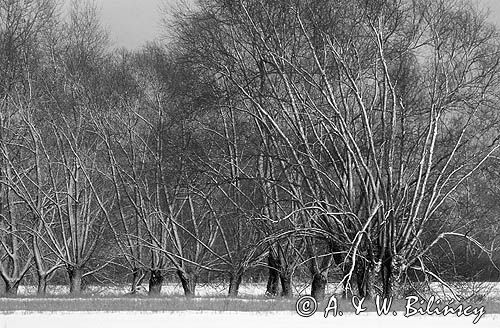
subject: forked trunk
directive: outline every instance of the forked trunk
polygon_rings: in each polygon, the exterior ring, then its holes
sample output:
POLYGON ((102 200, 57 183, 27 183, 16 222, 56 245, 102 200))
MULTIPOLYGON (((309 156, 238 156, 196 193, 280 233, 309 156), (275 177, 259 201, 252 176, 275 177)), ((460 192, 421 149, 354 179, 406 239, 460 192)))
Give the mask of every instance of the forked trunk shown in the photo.
POLYGON ((178 270, 177 273, 181 281, 182 286, 184 291, 184 295, 187 297, 191 297, 195 295, 195 291, 197 279, 196 275, 192 274, 191 272, 191 274, 183 270, 178 270))
POLYGON ((149 285, 149 290, 148 295, 153 296, 160 295, 164 278, 160 270, 151 270, 150 274, 149 285))
POLYGON ((134 295, 137 291, 137 287, 141 284, 145 274, 142 269, 137 268, 133 269, 132 279, 130 293, 134 295))
POLYGON ((18 292, 19 282, 21 281, 17 281, 15 282, 7 282, 6 287, 6 296, 11 297, 16 296, 18 292))

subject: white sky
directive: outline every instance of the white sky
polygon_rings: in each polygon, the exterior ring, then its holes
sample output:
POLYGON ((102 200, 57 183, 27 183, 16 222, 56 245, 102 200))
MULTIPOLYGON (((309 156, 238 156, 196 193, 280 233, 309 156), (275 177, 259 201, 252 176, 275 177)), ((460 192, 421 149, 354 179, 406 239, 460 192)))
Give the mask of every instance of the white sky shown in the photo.
POLYGON ((477 3, 481 6, 482 6, 491 10, 490 14, 490 18, 492 22, 496 23, 496 24, 500 29, 500 0, 477 0, 477 3))
MULTIPOLYGON (((145 43, 161 36, 165 31, 161 29, 161 19, 160 8, 162 7, 175 5, 178 0, 95 0, 96 4, 101 8, 101 13, 103 24, 108 28, 113 45, 117 47, 124 47, 130 49, 136 49, 145 43)), ((472 0, 477 2, 480 6, 491 7, 491 20, 500 27, 500 0, 472 0)))
POLYGON ((166 3, 172 3, 176 0, 171 0, 167 1, 163 0, 95 0, 98 7, 100 6, 103 25, 109 30, 111 40, 114 46, 132 49, 138 48, 146 42, 151 41, 162 35, 161 26, 161 17, 160 8, 166 3))

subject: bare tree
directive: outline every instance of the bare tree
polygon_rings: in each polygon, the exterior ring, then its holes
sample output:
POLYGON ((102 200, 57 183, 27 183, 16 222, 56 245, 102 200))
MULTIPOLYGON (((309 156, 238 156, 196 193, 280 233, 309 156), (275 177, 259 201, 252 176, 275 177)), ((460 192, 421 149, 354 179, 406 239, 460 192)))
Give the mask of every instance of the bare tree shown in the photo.
POLYGON ((55 15, 55 3, 50 0, 41 0, 28 2, 0 1, 0 77, 2 81, 0 87, 0 147, 1 151, 0 164, 0 224, 1 228, 0 237, 2 247, 0 251, 0 268, 4 289, 0 293, 16 294, 19 284, 29 268, 32 258, 30 235, 26 228, 26 213, 30 211, 25 207, 18 195, 15 187, 27 172, 28 168, 24 166, 20 177, 16 167, 21 166, 27 155, 22 149, 23 142, 27 136, 27 132, 20 118, 23 110, 37 100, 38 95, 32 82, 32 76, 36 75, 40 68, 38 62, 40 58, 42 36, 49 27, 55 15))
MULTIPOLYGON (((54 28, 49 34, 49 38, 59 33, 66 36, 51 44, 47 56, 46 78, 43 85, 47 100, 40 114, 46 115, 45 121, 33 122, 26 121, 33 139, 32 147, 35 151, 35 160, 39 169, 43 171, 43 180, 40 172, 35 180, 36 194, 44 196, 43 211, 38 207, 37 214, 39 228, 36 232, 37 245, 43 244, 43 249, 49 249, 56 260, 45 275, 60 265, 64 265, 68 274, 71 294, 79 294, 82 289, 82 278, 94 273, 107 264, 90 269, 89 265, 102 239, 105 219, 110 215, 105 208, 112 203, 113 199, 103 197, 108 186, 103 185, 102 170, 102 146, 95 134, 95 129, 92 125, 92 114, 103 102, 99 87, 96 83, 102 68, 106 36, 96 18, 96 9, 89 3, 84 4, 73 2, 69 21, 54 28)), ((39 248, 36 257, 37 268, 41 271, 43 259, 39 248)))

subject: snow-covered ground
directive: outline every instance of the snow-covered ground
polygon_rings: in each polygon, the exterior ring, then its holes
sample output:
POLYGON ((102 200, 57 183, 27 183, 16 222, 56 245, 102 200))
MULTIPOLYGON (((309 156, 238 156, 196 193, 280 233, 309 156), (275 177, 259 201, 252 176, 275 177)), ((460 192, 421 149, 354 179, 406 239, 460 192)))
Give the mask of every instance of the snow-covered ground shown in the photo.
MULTIPOLYGON (((89 286, 85 292, 97 296, 121 296, 129 292, 128 286, 89 286)), ((196 295, 202 297, 210 297, 223 296, 227 295, 227 284, 199 284, 196 288, 196 295)), ((266 289, 266 283, 245 283, 240 286, 239 295, 242 297, 255 297, 264 296, 266 289)), ((491 282, 493 283, 474 283, 475 288, 482 288, 488 292, 488 298, 493 298, 500 299, 500 283, 491 282)), ((163 284, 162 291, 162 295, 168 296, 171 295, 183 295, 182 285, 174 283, 163 284)), ((54 286, 52 285, 47 287, 47 292, 52 295, 64 295, 69 293, 69 288, 66 286, 54 286)), ((310 287, 307 283, 302 284, 296 284, 294 290, 294 295, 301 295, 308 294, 310 287)), ((19 295, 36 295, 36 286, 19 286, 19 295)), ((333 283, 327 285, 327 295, 341 292, 339 284, 333 283)), ((434 282, 433 287, 434 291, 441 295, 449 295, 449 291, 438 284, 434 282)))
POLYGON ((351 328, 356 327, 384 328, 401 327, 407 328, 442 327, 464 328, 474 326, 488 328, 500 328, 500 315, 485 315, 475 326, 472 322, 472 317, 442 317, 420 316, 405 318, 403 314, 396 316, 391 315, 379 317, 373 313, 356 315, 352 314, 347 314, 341 317, 332 317, 324 318, 320 313, 308 318, 303 318, 294 313, 284 312, 259 313, 229 312, 220 313, 216 312, 184 312, 162 313, 126 313, 65 313, 43 314, 30 314, 16 313, 5 315, 0 315, 0 327, 13 327, 20 328, 45 327, 56 328, 105 327, 136 328, 140 327, 155 328, 175 327, 232 328, 255 327, 289 328, 310 326, 316 328, 329 327, 347 327, 351 328))
MULTIPOLYGON (((310 326, 315 328, 328 327, 341 327, 400 328, 420 328, 443 327, 462 328, 469 327, 500 328, 500 314, 487 314, 482 316, 477 324, 473 324, 474 315, 457 317, 453 315, 444 316, 416 315, 407 319, 402 312, 394 314, 379 316, 374 312, 357 315, 348 312, 342 316, 324 318, 320 309, 316 314, 308 318, 303 318, 292 312, 268 312, 262 313, 240 312, 197 312, 193 311, 173 312, 119 312, 113 313, 99 312, 73 312, 31 313, 17 312, 6 314, 0 314, 0 327, 48 327, 52 328, 107 327, 133 328, 144 327, 152 328, 159 327, 201 327, 208 328, 213 327, 230 328, 257 327, 288 328, 310 326)), ((86 292, 98 296, 120 296, 127 292, 127 287, 104 287, 90 286, 86 292)), ((201 285, 197 287, 197 296, 221 296, 227 294, 226 286, 222 285, 201 285)), ((262 296, 265 291, 265 284, 253 284, 247 283, 241 286, 240 295, 249 298, 262 296)), ((163 295, 182 295, 182 289, 178 284, 166 284, 163 288, 163 295)), ((496 283, 488 284, 490 292, 489 298, 500 299, 500 284, 496 283)), ((54 295, 60 295, 67 294, 68 290, 65 286, 49 286, 49 292, 54 295)), ((309 287, 305 285, 295 289, 296 294, 307 294, 309 287)), ((21 287, 20 294, 34 294, 33 287, 21 287)), ((336 292, 336 283, 328 286, 327 294, 332 294, 336 292)), ((12 301, 25 302, 25 299, 16 299, 12 301)), ((436 285, 435 290, 439 290, 436 285)))
MULTIPOLYGON (((85 291, 86 294, 91 294, 97 296, 121 296, 129 292, 129 286, 88 286, 85 291)), ((227 296, 227 284, 220 284, 199 284, 196 288, 196 295, 202 297, 227 296)), ((253 297, 264 296, 266 289, 266 283, 245 283, 240 286, 239 295, 243 297, 253 297)), ((174 295, 183 295, 183 290, 181 284, 171 283, 163 284, 161 294, 165 296, 174 295)), ((69 289, 67 286, 55 285, 51 285, 47 287, 47 293, 51 295, 64 295, 69 293, 69 289)), ((36 294, 36 286, 20 286, 17 293, 24 296, 36 294)), ((298 287, 296 289, 296 293, 299 294, 302 288, 298 287)), ((146 285, 141 287, 146 290, 146 285)))

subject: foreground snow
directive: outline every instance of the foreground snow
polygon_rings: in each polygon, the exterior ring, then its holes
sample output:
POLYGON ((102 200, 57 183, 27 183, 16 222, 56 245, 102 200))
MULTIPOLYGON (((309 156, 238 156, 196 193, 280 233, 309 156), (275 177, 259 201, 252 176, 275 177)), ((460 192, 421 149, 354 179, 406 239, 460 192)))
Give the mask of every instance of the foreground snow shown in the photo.
POLYGON ((224 328, 261 327, 285 328, 311 326, 315 328, 328 327, 367 327, 374 328, 381 327, 385 328, 400 327, 411 328, 434 327, 449 327, 458 328, 473 327, 496 328, 500 327, 500 315, 486 315, 474 326, 471 317, 442 317, 418 316, 406 318, 401 314, 394 316, 390 315, 379 317, 373 313, 356 315, 352 314, 346 314, 341 317, 331 317, 325 318, 319 313, 309 318, 303 318, 294 313, 284 312, 259 313, 237 312, 200 312, 188 311, 186 312, 154 313, 121 312, 117 313, 54 313, 50 314, 44 313, 27 314, 17 312, 12 314, 0 315, 0 327, 48 327, 52 328, 106 327, 134 328, 141 327, 155 328, 160 327, 183 327, 224 328))

